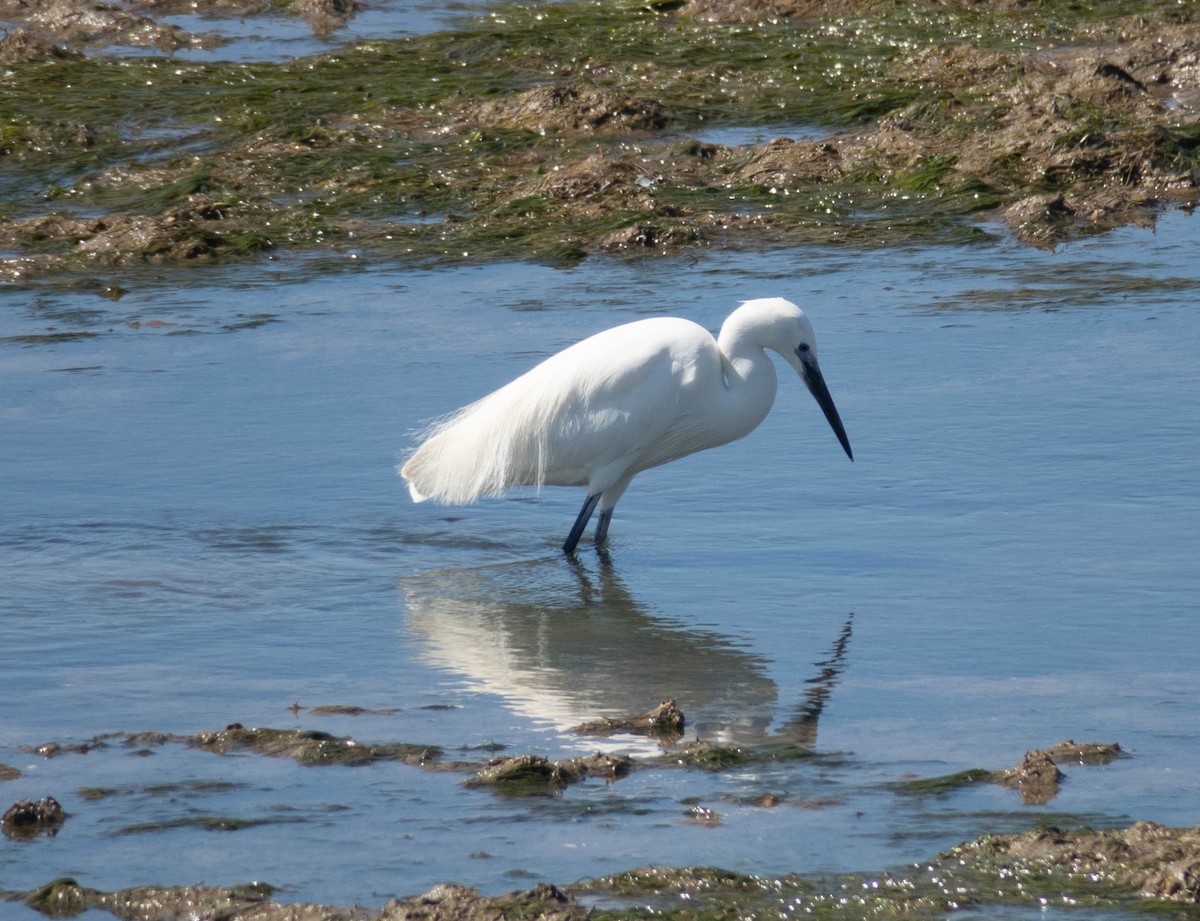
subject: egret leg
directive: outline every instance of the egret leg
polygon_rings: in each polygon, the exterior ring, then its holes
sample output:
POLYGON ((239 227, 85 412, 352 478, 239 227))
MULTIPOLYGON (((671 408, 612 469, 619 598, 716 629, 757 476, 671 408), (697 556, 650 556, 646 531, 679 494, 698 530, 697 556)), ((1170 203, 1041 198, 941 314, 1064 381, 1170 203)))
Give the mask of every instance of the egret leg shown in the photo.
POLYGON ((562 547, 563 553, 570 554, 575 552, 578 543, 589 521, 600 498, 600 494, 598 493, 587 497, 562 547))
POLYGON ((595 532, 594 541, 596 546, 600 546, 606 543, 608 530, 614 509, 608 508, 600 512, 595 532))

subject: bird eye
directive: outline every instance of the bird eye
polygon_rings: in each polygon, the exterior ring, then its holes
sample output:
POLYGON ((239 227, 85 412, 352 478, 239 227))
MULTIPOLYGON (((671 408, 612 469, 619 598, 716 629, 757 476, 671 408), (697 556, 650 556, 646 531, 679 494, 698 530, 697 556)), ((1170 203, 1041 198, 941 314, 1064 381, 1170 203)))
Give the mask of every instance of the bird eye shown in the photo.
POLYGON ((802 353, 806 353, 810 351, 810 345, 806 342, 802 342, 798 347, 797 351, 802 353))

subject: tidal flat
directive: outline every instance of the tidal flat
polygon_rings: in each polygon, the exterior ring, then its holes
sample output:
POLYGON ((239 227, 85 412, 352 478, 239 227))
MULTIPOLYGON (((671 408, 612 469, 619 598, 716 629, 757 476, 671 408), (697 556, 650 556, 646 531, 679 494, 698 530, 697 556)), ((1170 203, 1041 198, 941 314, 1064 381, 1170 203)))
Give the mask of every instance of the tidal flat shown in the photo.
POLYGON ((256 258, 282 251, 349 247, 416 264, 523 258, 563 266, 597 253, 659 254, 709 248, 985 239, 987 222, 999 217, 1022 239, 1041 247, 1097 229, 1150 219, 1164 204, 1195 204, 1200 141, 1200 15, 1193 4, 1110 0, 1092 3, 797 2, 793 0, 688 0, 684 2, 562 2, 495 5, 447 30, 344 42, 332 50, 281 61, 189 61, 186 51, 221 39, 164 27, 157 20, 183 9, 214 18, 291 15, 334 37, 361 9, 351 4, 131 3, 117 10, 79 0, 49 9, 12 2, 0 7, 12 27, 0 45, 0 163, 0 275, 11 282, 56 273, 256 258), (764 142, 706 142, 713 131, 750 128, 778 135, 764 142))
MULTIPOLYGON (((391 900, 380 909, 278 901, 276 888, 262 881, 229 887, 152 885, 105 892, 63 877, 26 892, 0 889, 0 898, 49 917, 73 917, 92 910, 141 921, 168 921, 182 917, 217 917, 238 921, 395 921, 419 918, 456 919, 542 918, 569 921, 588 918, 708 918, 782 916, 874 919, 882 914, 932 920, 960 910, 1041 910, 1049 903, 1098 912, 1100 917, 1192 917, 1199 898, 1200 831, 1138 821, 1127 828, 1063 830, 1047 822, 1023 833, 986 835, 932 856, 921 865, 883 873, 765 877, 709 867, 644 867, 561 886, 543 882, 531 888, 487 896, 468 886, 444 883, 419 896, 391 900)), ((178 745, 219 756, 239 749, 268 757, 293 759, 305 768, 342 770, 383 760, 463 775, 467 786, 482 787, 501 797, 555 797, 571 784, 588 780, 615 783, 636 770, 730 771, 782 759, 802 759, 835 768, 839 760, 793 743, 723 746, 699 740, 666 742, 657 758, 602 755, 556 762, 534 755, 496 756, 483 761, 445 760, 438 746, 403 743, 367 744, 321 732, 231 726, 184 737, 155 732, 115 733, 66 747, 51 741, 33 750, 44 758, 83 755, 113 747, 146 753, 147 746, 178 745)), ((1007 771, 969 770, 947 777, 907 781, 901 795, 943 797, 970 783, 993 782, 1015 788, 1027 804, 1049 802, 1066 775, 1057 768, 1102 765, 1124 755, 1117 744, 1067 741, 1048 749, 1027 752, 1020 765, 1007 771), (1054 791, 1045 791, 1045 769, 1054 774, 1054 791)), ((255 818, 203 814, 152 822, 132 822, 110 832, 116 836, 166 833, 178 829, 231 834, 258 826, 308 822, 298 804, 279 815, 255 818)), ((19 841, 62 833, 67 817, 57 801, 47 797, 40 802, 18 801, 3 815, 4 837, 19 841)), ((83 788, 76 792, 82 801, 196 798, 229 792, 233 784, 161 783, 147 788, 83 788)), ((828 672, 810 689, 807 711, 813 728, 842 668, 847 632, 828 672)), ((761 809, 823 809, 834 802, 789 802, 786 795, 767 794, 736 805, 761 809)), ((719 824, 719 813, 694 801, 692 815, 703 824, 719 824)), ((366 713, 366 707, 311 707, 366 713)), ((576 728, 583 736, 596 731, 593 723, 576 728)))
POLYGON ((1192 216, 1200 158, 1200 14, 1190 2, 1003 3, 774 0, 492 4, 425 11, 421 29, 378 26, 409 10, 334 0, 0 3, 0 468, 6 504, 1 524, 0 915, 231 919, 900 917, 1195 919, 1200 876, 1194 628, 1198 539, 1197 233, 1192 216), (414 431, 590 331, 669 311, 715 327, 737 300, 766 293, 794 296, 818 319, 825 365, 857 449, 854 467, 826 455, 790 389, 752 441, 656 474, 629 495, 614 548, 569 565, 553 549, 571 497, 525 495, 465 510, 409 506, 392 468, 414 431))

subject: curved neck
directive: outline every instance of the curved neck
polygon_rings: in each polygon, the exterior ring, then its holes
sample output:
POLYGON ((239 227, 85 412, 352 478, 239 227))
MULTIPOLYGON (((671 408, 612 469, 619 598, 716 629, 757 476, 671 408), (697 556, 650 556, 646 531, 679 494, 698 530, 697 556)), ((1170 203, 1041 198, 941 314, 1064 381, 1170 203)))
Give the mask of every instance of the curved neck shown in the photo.
POLYGON ((724 327, 717 342, 721 352, 725 388, 720 400, 719 417, 713 421, 724 443, 743 437, 759 425, 767 415, 773 403, 777 387, 777 376, 774 364, 761 345, 739 334, 738 329, 728 331, 724 327))

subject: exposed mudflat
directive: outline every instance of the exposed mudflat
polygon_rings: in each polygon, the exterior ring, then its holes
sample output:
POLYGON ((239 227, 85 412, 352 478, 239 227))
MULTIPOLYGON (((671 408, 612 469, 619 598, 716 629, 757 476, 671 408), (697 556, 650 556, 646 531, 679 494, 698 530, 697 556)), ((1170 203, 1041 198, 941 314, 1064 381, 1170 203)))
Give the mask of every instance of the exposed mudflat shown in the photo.
MULTIPOLYGON (((0 14, 12 27, 0 43, 4 206, 0 210, 0 276, 12 281, 49 272, 252 257, 283 248, 352 248, 399 260, 529 259, 565 264, 595 253, 671 253, 691 248, 982 238, 985 222, 1001 219, 1028 243, 1046 247, 1072 235, 1152 218, 1167 203, 1195 204, 1200 152, 1200 14, 1193 3, 915 3, 790 0, 698 0, 655 4, 569 2, 503 9, 451 33, 347 44, 341 51, 285 63, 193 63, 168 57, 121 56, 130 45, 170 51, 219 44, 221 38, 161 23, 180 3, 5 2, 0 14), (777 130, 778 139, 745 145, 704 142, 704 131, 749 124, 777 130)), ((277 5, 219 1, 185 6, 218 17, 288 12, 333 35, 362 7, 344 0, 277 5)))
POLYGON ((70 917, 92 909, 142 921, 167 921, 182 917, 219 917, 233 921, 399 921, 403 919, 491 919, 537 917, 546 919, 635 918, 654 916, 689 918, 747 917, 777 911, 782 898, 793 912, 819 917, 868 918, 882 914, 929 920, 964 907, 1045 905, 1047 897, 1068 898, 1072 905, 1133 911, 1142 906, 1149 916, 1161 916, 1168 904, 1194 905, 1199 901, 1200 829, 1169 828, 1151 823, 1136 823, 1124 829, 1067 832, 1051 827, 1014 835, 989 835, 935 856, 909 873, 847 875, 839 879, 761 878, 706 867, 678 868, 648 867, 563 887, 542 883, 530 888, 487 898, 471 888, 445 883, 422 895, 392 900, 380 909, 276 902, 270 885, 260 884, 231 888, 204 886, 145 886, 107 892, 81 886, 71 879, 58 879, 28 893, 0 893, 51 917, 70 917))

